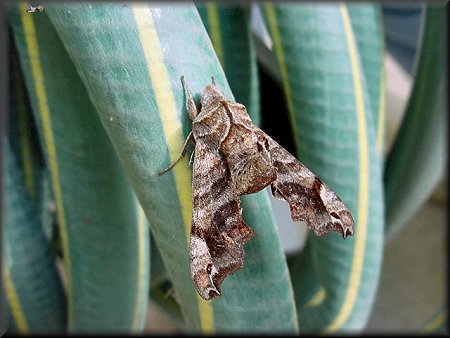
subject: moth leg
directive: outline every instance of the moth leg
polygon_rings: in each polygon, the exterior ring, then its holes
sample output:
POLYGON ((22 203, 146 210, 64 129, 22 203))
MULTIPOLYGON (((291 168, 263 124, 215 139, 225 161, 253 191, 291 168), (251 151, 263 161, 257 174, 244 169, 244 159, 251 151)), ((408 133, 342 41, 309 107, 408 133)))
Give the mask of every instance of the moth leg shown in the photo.
POLYGON ((192 93, 187 85, 185 81, 184 76, 181 76, 181 80, 183 88, 185 93, 186 101, 186 110, 191 120, 194 120, 197 115, 198 115, 198 111, 194 101, 192 93))
POLYGON ((191 154, 189 162, 189 165, 193 164, 194 160, 195 148, 194 150, 191 154))
POLYGON ((193 137, 193 132, 191 131, 185 141, 181 152, 178 158, 166 168, 158 172, 158 175, 161 175, 165 173, 171 169, 185 156, 189 142, 194 140, 193 137))

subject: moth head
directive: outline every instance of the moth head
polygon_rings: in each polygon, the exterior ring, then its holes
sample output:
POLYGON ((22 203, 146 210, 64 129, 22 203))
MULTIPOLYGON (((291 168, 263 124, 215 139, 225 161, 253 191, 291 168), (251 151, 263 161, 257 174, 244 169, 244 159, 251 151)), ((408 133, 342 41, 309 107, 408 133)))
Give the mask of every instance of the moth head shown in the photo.
POLYGON ((214 81, 212 84, 206 86, 203 90, 201 96, 201 106, 204 107, 208 106, 209 104, 214 102, 223 100, 223 98, 224 98, 222 93, 216 85, 214 81))

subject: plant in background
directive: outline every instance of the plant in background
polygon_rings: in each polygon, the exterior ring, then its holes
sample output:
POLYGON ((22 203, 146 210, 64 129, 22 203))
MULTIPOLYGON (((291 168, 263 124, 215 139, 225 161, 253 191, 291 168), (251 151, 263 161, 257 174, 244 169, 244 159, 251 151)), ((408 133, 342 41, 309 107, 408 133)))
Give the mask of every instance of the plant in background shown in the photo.
POLYGON ((96 3, 48 3, 43 12, 27 13, 27 5, 9 7, 8 15, 11 29, 11 102, 5 168, 6 182, 3 278, 12 329, 18 332, 142 332, 149 294, 183 330, 210 332, 338 332, 364 329, 377 291, 385 235, 402 225, 424 201, 444 166, 439 151, 443 148, 444 127, 443 82, 444 8, 427 8, 415 83, 402 128, 391 152, 387 156, 384 150, 384 42, 379 4, 260 4, 273 44, 272 52, 255 40, 249 28, 250 9, 244 6, 139 3, 108 4, 96 3), (274 93, 260 97, 257 60, 282 89, 289 121, 274 130, 274 138, 292 135, 297 156, 343 198, 355 219, 355 236, 344 241, 336 233, 320 238, 309 235, 304 249, 285 258, 267 191, 241 197, 245 220, 257 234, 245 247, 245 267, 224 281, 221 298, 208 302, 199 297, 190 278, 188 248, 192 210, 191 171, 186 157, 162 177, 156 174, 176 159, 190 130, 180 78, 183 74, 196 98, 213 76, 227 98, 245 104, 254 123, 272 129, 267 120, 282 120, 282 112, 263 105, 282 99, 274 93), (58 274, 55 261, 59 262, 62 273, 58 274))

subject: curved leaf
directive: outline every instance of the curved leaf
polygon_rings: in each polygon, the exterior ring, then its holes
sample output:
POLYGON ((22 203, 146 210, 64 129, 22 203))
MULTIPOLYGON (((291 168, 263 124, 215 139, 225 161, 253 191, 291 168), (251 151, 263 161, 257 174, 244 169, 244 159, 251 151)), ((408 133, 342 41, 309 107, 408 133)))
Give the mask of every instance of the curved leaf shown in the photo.
POLYGON ((3 242, 5 250, 4 255, 2 281, 11 316, 16 332, 23 334, 33 333, 62 333, 65 329, 65 298, 61 282, 55 264, 55 258, 52 253, 42 230, 36 204, 32 199, 26 186, 22 170, 18 167, 16 156, 7 141, 6 147, 5 176, 5 225, 3 242))
POLYGON ((367 319, 374 299, 380 269, 383 240, 383 209, 380 160, 375 151, 375 128, 369 99, 365 90, 364 77, 359 61, 358 51, 347 8, 344 4, 332 5, 277 4, 265 6, 265 16, 271 32, 298 153, 301 160, 329 185, 339 195, 349 208, 355 220, 355 236, 344 240, 334 233, 321 238, 311 236, 303 253, 293 262, 291 273, 299 315, 301 332, 313 332, 324 331, 330 333, 346 329, 362 329, 367 319))
POLYGON ((45 237, 44 231, 49 217, 44 204, 48 201, 42 181, 45 176, 45 171, 41 156, 37 137, 26 97, 25 89, 16 50, 12 48, 11 59, 11 79, 10 112, 6 150, 6 175, 5 205, 6 223, 3 242, 5 249, 5 259, 3 263, 3 280, 9 306, 11 322, 10 332, 26 333, 35 332, 64 332, 65 326, 65 298, 61 282, 56 269, 54 256, 45 237))
POLYGON ((8 136, 9 135, 11 150, 16 154, 19 167, 23 170, 23 176, 25 185, 29 196, 35 201, 39 201, 42 193, 41 180, 42 173, 45 164, 43 160, 38 137, 34 121, 30 111, 28 99, 20 66, 17 52, 13 45, 11 49, 10 61, 11 65, 10 71, 11 75, 10 113, 8 136))
POLYGON ((44 12, 33 15, 27 14, 25 5, 10 10, 10 20, 25 76, 27 87, 50 173, 64 258, 68 309, 68 327, 70 332, 97 331, 105 332, 121 330, 125 332, 142 329, 148 294, 148 244, 147 229, 142 217, 138 217, 138 210, 133 194, 124 177, 108 138, 88 97, 87 93, 53 27, 44 12))
POLYGON ((30 107, 22 73, 20 67, 18 55, 14 45, 11 45, 11 65, 12 89, 10 97, 10 112, 9 135, 12 151, 16 154, 19 167, 23 170, 24 182, 30 197, 36 205, 38 216, 41 220, 41 225, 44 231, 46 237, 50 242, 56 236, 54 232, 54 212, 52 207, 54 203, 49 182, 49 178, 48 169, 45 164, 34 119, 30 107))
POLYGON ((386 160, 384 181, 386 189, 386 232, 390 239, 413 216, 416 211, 427 199, 442 176, 446 161, 447 111, 445 76, 443 70, 445 66, 446 35, 447 19, 445 7, 431 6, 426 11, 420 51, 414 83, 401 127, 386 160))
MULTIPOLYGON (((183 159, 169 172, 161 176, 156 175, 178 157, 185 137, 189 133, 180 76, 183 75, 194 93, 199 93, 211 80, 212 75, 227 98, 233 98, 198 13, 192 4, 159 5, 149 4, 93 5, 87 4, 47 5, 46 11, 55 26, 85 85, 129 179, 151 223, 151 229, 174 287, 175 297, 179 303, 189 329, 210 332, 216 330, 255 332, 265 325, 293 332, 296 328, 295 311, 285 261, 281 249, 276 250, 259 275, 244 268, 224 281, 221 298, 208 303, 200 299, 191 282, 189 270, 188 247, 191 213, 191 181, 187 158, 183 159), (278 286, 283 292, 279 294, 266 294, 267 286, 273 283, 268 278, 265 269, 274 270, 280 278, 278 286), (266 310, 259 307, 261 301, 278 311, 270 317, 264 317, 266 310), (229 321, 230 316, 239 315, 240 322, 229 321), (280 316, 291 319, 280 323, 280 316), (239 283, 239 288, 233 288, 234 283, 239 283)), ((262 234, 275 228, 275 224, 259 215, 247 221, 258 233, 253 242, 257 252, 249 252, 244 259, 247 267, 260 259, 261 251, 268 247, 281 248, 277 237, 265 238, 262 234)), ((269 209, 269 203, 256 196, 250 196, 250 200, 258 201, 264 209, 269 209)))

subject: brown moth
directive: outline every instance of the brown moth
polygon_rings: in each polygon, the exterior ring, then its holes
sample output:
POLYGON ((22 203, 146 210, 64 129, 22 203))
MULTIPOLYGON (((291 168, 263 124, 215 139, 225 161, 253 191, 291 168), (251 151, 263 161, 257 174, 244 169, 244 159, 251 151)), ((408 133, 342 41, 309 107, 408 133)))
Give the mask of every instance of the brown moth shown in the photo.
POLYGON ((190 261, 191 277, 198 292, 203 299, 207 300, 221 295, 220 286, 225 277, 243 267, 243 245, 254 236, 254 231, 243 221, 239 195, 256 193, 270 184, 273 196, 288 202, 293 220, 305 222, 319 237, 333 230, 341 233, 344 239, 354 233, 354 223, 350 213, 338 196, 306 167, 260 129, 253 124, 244 105, 225 99, 212 78, 212 83, 203 90, 201 96, 201 109, 197 109, 191 92, 181 76, 182 84, 185 92, 187 113, 192 121, 192 130, 185 143, 179 159, 159 174, 171 169, 185 153, 187 146, 192 139, 195 143, 192 187, 193 191, 193 210, 190 243, 190 261))

